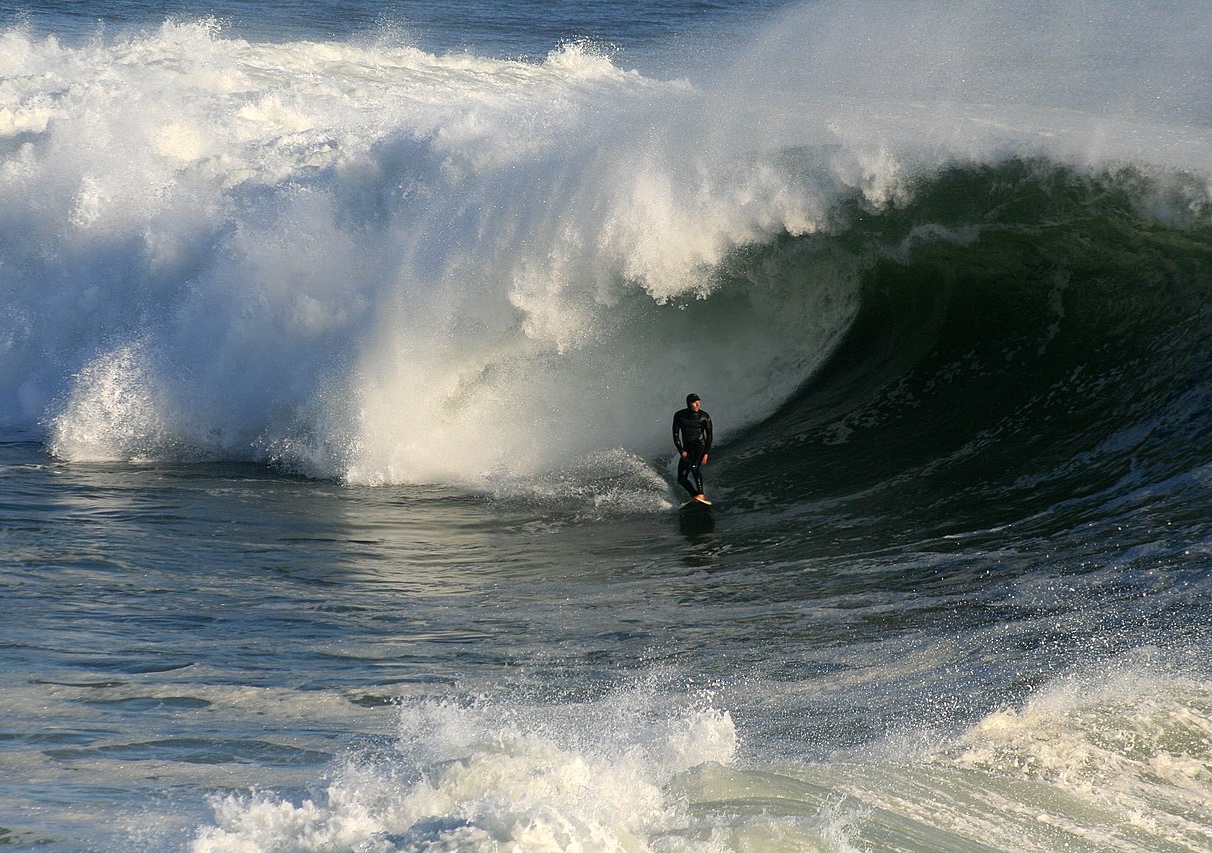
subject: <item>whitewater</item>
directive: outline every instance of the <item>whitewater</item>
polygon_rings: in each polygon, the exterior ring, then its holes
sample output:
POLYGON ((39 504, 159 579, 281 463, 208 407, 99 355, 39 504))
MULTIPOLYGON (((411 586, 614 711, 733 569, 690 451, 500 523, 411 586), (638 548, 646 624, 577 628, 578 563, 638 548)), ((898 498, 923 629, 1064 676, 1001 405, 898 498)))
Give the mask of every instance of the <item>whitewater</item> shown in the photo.
MULTIPOLYGON (((716 334, 705 358, 688 304, 710 292, 713 271, 731 248, 777 233, 791 214, 797 231, 811 230, 800 191, 782 188, 781 169, 769 162, 680 164, 655 116, 695 100, 687 84, 658 82, 619 69, 591 46, 567 44, 539 64, 426 54, 408 47, 317 44, 257 45, 217 38, 211 24, 167 24, 153 37, 69 52, 10 31, 8 76, 18 105, 4 116, 16 150, 5 173, 17 245, 9 253, 15 299, 6 385, 6 421, 19 429, 47 419, 52 453, 70 459, 201 458, 271 459, 311 475, 360 482, 446 481, 494 468, 523 473, 590 450, 633 444, 649 452, 661 446, 651 413, 665 404, 652 381, 663 373, 698 375, 726 408, 765 414, 802 381, 840 321, 827 309, 816 332, 798 327, 828 295, 810 295, 794 326, 764 349, 742 330, 732 348, 716 334), (80 62, 106 71, 63 92, 57 65, 80 62), (753 392, 752 375, 769 376, 774 388, 753 392), (806 330, 808 341, 787 351, 782 342, 806 330), (42 299, 48 281, 55 281, 54 305, 42 299), (754 191, 774 201, 745 202, 754 191), (589 433, 565 425, 589 422, 589 433)), ((772 305, 749 320, 761 329, 783 313, 772 305)))
POLYGON ((0 569, 6 592, 0 640, 0 846, 49 850, 1198 850, 1212 845, 1212 693, 1208 686, 1212 455, 1212 313, 1212 10, 1191 2, 838 2, 671 4, 281 3, 251 13, 239 4, 105 2, 87 16, 75 7, 0 5, 0 569), (680 514, 668 420, 689 391, 701 395, 718 434, 706 477, 713 513, 680 514))

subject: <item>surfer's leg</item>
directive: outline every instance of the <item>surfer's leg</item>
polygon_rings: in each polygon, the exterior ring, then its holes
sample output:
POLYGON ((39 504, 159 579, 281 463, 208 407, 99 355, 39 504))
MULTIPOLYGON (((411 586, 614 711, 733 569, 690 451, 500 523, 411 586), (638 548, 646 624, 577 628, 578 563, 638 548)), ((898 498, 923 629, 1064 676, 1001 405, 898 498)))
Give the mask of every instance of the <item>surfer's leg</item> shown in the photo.
POLYGON ((687 455, 679 460, 678 473, 678 481, 692 497, 700 497, 703 493, 703 486, 700 468, 702 462, 703 452, 701 446, 691 446, 686 448, 687 455))
POLYGON ((692 456, 688 454, 687 456, 679 460, 677 482, 693 497, 700 493, 696 489, 696 485, 692 483, 688 475, 696 469, 692 467, 692 456))
POLYGON ((692 494, 697 497, 703 495, 703 481, 701 471, 701 466, 702 454, 700 453, 695 457, 696 462, 690 466, 690 473, 693 480, 695 490, 692 494))

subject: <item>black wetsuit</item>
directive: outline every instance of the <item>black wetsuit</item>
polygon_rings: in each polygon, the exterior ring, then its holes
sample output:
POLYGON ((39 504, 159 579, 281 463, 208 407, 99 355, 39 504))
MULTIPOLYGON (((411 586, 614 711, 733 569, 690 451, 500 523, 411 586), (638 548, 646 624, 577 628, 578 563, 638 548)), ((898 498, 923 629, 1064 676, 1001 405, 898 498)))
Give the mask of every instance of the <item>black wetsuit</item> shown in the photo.
POLYGON ((684 453, 678 464, 678 482, 694 497, 704 493, 700 468, 704 457, 710 450, 713 436, 711 419, 708 413, 701 409, 696 412, 689 407, 679 411, 674 415, 672 431, 674 444, 680 454, 684 453))

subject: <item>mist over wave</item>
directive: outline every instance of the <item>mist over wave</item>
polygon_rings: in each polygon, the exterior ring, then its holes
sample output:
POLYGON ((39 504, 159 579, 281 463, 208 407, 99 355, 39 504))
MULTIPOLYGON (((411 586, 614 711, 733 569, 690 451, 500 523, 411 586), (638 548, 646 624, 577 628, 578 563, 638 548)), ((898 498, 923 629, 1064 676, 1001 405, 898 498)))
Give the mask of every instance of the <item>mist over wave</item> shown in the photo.
MULTIPOLYGON (((1183 228, 1201 220, 1207 199, 1209 69, 1197 41, 1209 32, 1209 12, 1192 3, 1145 15, 1136 3, 1117 4, 1092 21, 1084 4, 1040 4, 1016 15, 937 4, 832 3, 803 6, 693 80, 627 71, 593 44, 565 43, 539 63, 427 54, 386 33, 378 42, 260 44, 227 36, 212 22, 168 22, 153 32, 69 47, 17 27, 0 36, 0 287, 5 295, 0 325, 0 421, 9 431, 43 431, 52 454, 68 459, 255 459, 350 482, 444 481, 472 484, 549 470, 596 452, 621 450, 643 460, 666 449, 667 415, 689 389, 701 393, 727 432, 759 423, 786 402, 837 349, 861 308, 863 272, 909 246, 903 233, 889 246, 872 220, 906 208, 945 170, 1036 157, 1084 172, 1131 165, 1157 177, 1135 202, 1145 218, 1183 228)), ((982 223, 921 224, 912 236, 962 245, 982 223)))

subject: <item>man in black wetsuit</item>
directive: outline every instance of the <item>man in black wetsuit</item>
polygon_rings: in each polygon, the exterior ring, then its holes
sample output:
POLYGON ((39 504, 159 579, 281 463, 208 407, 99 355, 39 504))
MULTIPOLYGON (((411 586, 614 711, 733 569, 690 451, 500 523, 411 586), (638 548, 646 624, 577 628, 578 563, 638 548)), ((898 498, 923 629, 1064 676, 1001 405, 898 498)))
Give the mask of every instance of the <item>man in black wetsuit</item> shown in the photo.
POLYGON ((686 397, 687 407, 675 413, 672 430, 674 444, 680 454, 678 469, 678 481, 694 499, 703 503, 710 503, 705 499, 700 468, 707 463, 713 436, 711 419, 708 413, 702 410, 699 395, 691 394, 686 397))

